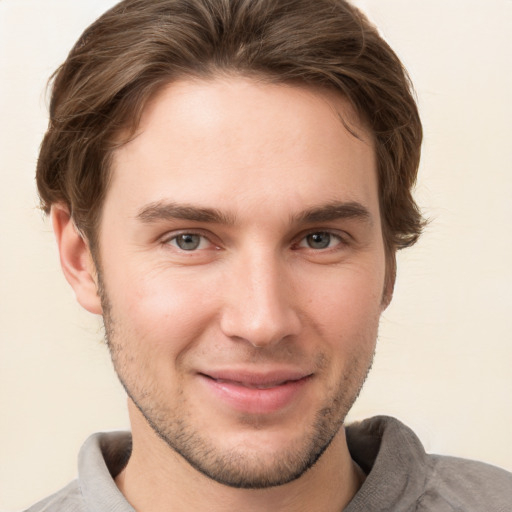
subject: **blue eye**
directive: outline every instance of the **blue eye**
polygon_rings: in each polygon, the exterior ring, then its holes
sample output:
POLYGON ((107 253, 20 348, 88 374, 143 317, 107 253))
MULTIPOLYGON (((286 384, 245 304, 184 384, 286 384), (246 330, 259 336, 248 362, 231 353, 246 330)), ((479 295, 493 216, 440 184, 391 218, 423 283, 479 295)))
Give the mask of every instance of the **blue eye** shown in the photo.
POLYGON ((308 245, 312 248, 318 249, 322 249, 326 248, 330 245, 331 239, 331 235, 328 233, 315 233, 307 236, 306 238, 308 245))
POLYGON ((190 233, 183 233, 176 236, 169 240, 169 243, 184 251, 194 251, 198 249, 201 249, 208 245, 208 242, 205 237, 198 234, 190 233))
POLYGON ((201 240, 200 236, 192 234, 184 234, 176 237, 176 242, 179 247, 184 250, 194 250, 198 248, 200 244, 201 240))
POLYGON ((303 238, 299 245, 300 246, 318 250, 325 249, 332 247, 341 243, 340 237, 328 232, 315 232, 309 234, 303 238))

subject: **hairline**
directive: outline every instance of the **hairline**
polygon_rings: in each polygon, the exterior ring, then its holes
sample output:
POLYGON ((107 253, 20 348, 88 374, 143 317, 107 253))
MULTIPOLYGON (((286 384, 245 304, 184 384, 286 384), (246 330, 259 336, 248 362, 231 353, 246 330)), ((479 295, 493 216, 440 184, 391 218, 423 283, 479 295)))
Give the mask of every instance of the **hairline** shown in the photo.
MULTIPOLYGON (((269 73, 231 68, 216 67, 212 65, 202 72, 186 71, 165 80, 156 80, 146 89, 150 92, 143 101, 139 112, 111 134, 112 143, 105 153, 104 164, 101 170, 104 174, 105 182, 102 198, 97 210, 91 232, 84 232, 91 252, 99 251, 99 239, 103 210, 113 177, 113 162, 116 152, 132 141, 139 135, 137 132, 144 114, 151 102, 155 101, 162 92, 176 83, 195 83, 199 82, 210 83, 220 80, 230 80, 234 78, 242 78, 258 84, 282 86, 332 94, 344 100, 350 109, 349 121, 336 109, 331 105, 340 123, 351 136, 364 143, 370 144, 376 161, 377 180, 379 181, 378 159, 375 134, 363 113, 358 111, 357 107, 345 93, 333 83, 322 83, 298 78, 292 79, 283 77, 277 73, 269 73), (363 134, 369 136, 370 140, 364 140, 363 134)), ((384 239, 385 235, 384 224, 385 220, 382 210, 381 200, 379 191, 379 205, 381 221, 381 231, 384 239)), ((82 232, 82 227, 77 225, 82 232)), ((388 252, 386 248, 386 258, 388 252)))

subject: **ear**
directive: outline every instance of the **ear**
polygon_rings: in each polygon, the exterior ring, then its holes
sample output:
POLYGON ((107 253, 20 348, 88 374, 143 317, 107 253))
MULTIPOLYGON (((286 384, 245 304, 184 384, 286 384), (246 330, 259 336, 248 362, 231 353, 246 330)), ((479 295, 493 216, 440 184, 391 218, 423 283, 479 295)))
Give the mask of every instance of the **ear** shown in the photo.
POLYGON ((60 204, 53 204, 51 210, 51 217, 53 229, 56 237, 62 270, 66 279, 73 289, 80 305, 93 314, 102 314, 101 301, 98 292, 96 268, 86 239, 78 231, 71 217, 67 206, 60 204))
POLYGON ((394 251, 386 255, 386 272, 385 277, 384 288, 382 298, 382 310, 385 310, 389 305, 392 299, 393 295, 396 278, 396 254, 394 251))

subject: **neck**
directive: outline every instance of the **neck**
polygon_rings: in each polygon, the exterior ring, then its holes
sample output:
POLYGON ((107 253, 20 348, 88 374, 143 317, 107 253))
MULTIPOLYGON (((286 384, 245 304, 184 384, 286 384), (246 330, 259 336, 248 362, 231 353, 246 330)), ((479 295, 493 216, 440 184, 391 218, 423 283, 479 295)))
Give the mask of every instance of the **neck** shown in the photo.
POLYGON ((350 457, 343 427, 337 434, 330 445, 315 465, 298 479, 287 484, 266 489, 237 489, 220 484, 203 475, 189 465, 184 459, 165 444, 149 427, 138 411, 131 415, 132 423, 133 447, 132 454, 126 467, 116 478, 116 484, 132 506, 139 512, 166 512, 171 509, 175 512, 193 512, 197 511, 226 512, 244 510, 248 512, 261 512, 271 510, 283 512, 339 512, 348 504, 364 481, 364 474, 350 457))

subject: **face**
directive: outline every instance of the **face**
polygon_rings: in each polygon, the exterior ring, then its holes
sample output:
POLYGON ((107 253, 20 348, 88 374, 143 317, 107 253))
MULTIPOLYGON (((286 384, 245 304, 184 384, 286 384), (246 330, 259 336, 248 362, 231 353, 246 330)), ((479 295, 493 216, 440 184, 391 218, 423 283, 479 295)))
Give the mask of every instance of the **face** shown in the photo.
POLYGON ((383 301, 385 262, 379 210, 375 158, 371 139, 345 100, 333 92, 293 86, 265 84, 237 77, 207 81, 182 81, 168 86, 147 106, 136 137, 114 154, 113 177, 104 205, 99 237, 103 311, 114 366, 132 401, 145 419, 143 427, 134 427, 134 436, 158 436, 196 468, 218 482, 237 487, 256 488, 282 484, 297 478, 321 456, 337 433, 360 389, 371 364, 383 301), (348 132, 339 116, 359 137, 348 132))

